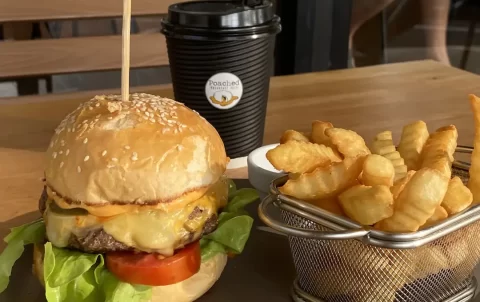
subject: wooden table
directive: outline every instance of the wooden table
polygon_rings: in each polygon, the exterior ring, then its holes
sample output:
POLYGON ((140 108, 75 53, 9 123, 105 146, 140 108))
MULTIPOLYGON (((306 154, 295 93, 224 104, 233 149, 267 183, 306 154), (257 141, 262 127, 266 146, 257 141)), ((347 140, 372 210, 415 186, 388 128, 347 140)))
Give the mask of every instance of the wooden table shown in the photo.
MULTIPOLYGON (((447 124, 455 124, 459 131, 459 144, 471 145, 473 136, 473 121, 469 108, 467 94, 472 93, 480 94, 480 78, 473 74, 430 61, 413 62, 354 69, 272 78, 265 130, 265 143, 275 143, 285 129, 310 130, 310 121, 317 119, 327 120, 339 127, 348 128, 359 132, 369 142, 378 131, 392 130, 397 141, 404 124, 417 119, 424 119, 432 130, 447 124)), ((8 228, 18 225, 38 217, 37 201, 42 189, 43 153, 56 126, 64 116, 81 102, 91 97, 94 92, 72 94, 9 99, 0 100, 0 237, 4 237, 8 228)), ((170 86, 144 87, 143 91, 168 97, 172 97, 173 92, 170 86)))

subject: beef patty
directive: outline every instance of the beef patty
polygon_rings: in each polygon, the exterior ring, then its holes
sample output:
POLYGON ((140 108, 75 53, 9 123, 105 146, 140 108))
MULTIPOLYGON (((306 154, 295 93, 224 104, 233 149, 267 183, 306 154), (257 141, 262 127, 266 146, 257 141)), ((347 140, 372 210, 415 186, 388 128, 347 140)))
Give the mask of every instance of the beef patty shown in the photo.
MULTIPOLYGON (((84 235, 80 237, 72 234, 69 240, 68 247, 88 253, 102 253, 118 251, 132 251, 132 248, 118 241, 102 229, 95 229, 88 232, 84 235)), ((207 219, 203 227, 201 237, 212 232, 217 228, 218 222, 217 215, 213 215, 207 219)), ((39 200, 39 209, 42 214, 45 213, 48 196, 45 188, 39 200)), ((188 220, 192 220, 199 216, 203 211, 200 207, 195 207, 191 214, 188 216, 188 220)), ((190 232, 190 235, 185 238, 182 243, 186 245, 192 242, 194 238, 194 234, 190 232)))
MULTIPOLYGON (((79 237, 72 234, 69 240, 69 247, 83 251, 87 253, 102 253, 118 251, 132 251, 132 248, 118 241, 102 229, 88 231, 85 236, 79 237)), ((216 229, 218 222, 216 215, 212 215, 204 224, 201 237, 210 233, 216 229)), ((194 241, 194 233, 190 233, 181 243, 185 245, 194 241)))

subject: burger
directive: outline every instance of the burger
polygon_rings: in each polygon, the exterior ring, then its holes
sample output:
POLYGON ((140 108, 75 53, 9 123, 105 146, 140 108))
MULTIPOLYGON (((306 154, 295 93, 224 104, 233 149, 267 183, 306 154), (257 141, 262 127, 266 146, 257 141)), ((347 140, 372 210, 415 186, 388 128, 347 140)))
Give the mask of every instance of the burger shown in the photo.
POLYGON ((215 128, 197 113, 177 101, 148 94, 132 94, 126 102, 116 95, 97 96, 81 105, 64 119, 56 129, 46 153, 45 188, 39 203, 42 219, 14 229, 5 239, 8 244, 0 259, 7 269, 1 272, 0 292, 6 288, 11 269, 23 250, 17 247, 34 243, 34 273, 45 287, 47 301, 176 301, 193 301, 210 289, 220 276, 230 255, 241 253, 249 236, 253 220, 242 208, 257 199, 256 193, 249 189, 238 190, 224 175, 228 161, 223 143, 215 128))

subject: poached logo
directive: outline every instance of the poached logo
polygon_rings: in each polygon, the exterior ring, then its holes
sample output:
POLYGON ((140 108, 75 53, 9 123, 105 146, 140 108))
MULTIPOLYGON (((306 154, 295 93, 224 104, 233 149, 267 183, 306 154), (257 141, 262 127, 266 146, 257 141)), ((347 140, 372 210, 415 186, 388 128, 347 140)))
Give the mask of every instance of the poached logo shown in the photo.
POLYGON ((222 72, 224 73, 218 73, 209 78, 205 86, 205 92, 207 99, 211 105, 216 108, 224 110, 232 108, 238 104, 242 97, 243 91, 243 85, 240 79, 235 75, 231 73, 222 72))

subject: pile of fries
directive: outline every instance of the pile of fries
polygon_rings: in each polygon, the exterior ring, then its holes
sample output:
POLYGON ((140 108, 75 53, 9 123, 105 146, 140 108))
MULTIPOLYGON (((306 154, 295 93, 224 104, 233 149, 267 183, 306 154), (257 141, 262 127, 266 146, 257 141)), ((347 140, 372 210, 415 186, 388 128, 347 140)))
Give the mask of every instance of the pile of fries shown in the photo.
POLYGON ((474 151, 472 157, 469 183, 466 187, 460 178, 452 176, 452 165, 457 144, 458 133, 455 126, 449 125, 430 133, 425 122, 419 120, 407 125, 403 129, 398 147, 394 145, 391 130, 378 133, 369 148, 362 137, 354 131, 334 127, 330 122, 314 121, 310 133, 303 133, 293 130, 287 130, 280 139, 280 145, 267 153, 267 158, 275 168, 288 173, 290 179, 279 189, 282 193, 305 201, 338 215, 343 215, 363 225, 389 232, 413 232, 438 222, 469 207, 473 203, 480 203, 480 99, 471 95, 470 101, 475 117, 476 130, 474 151))

